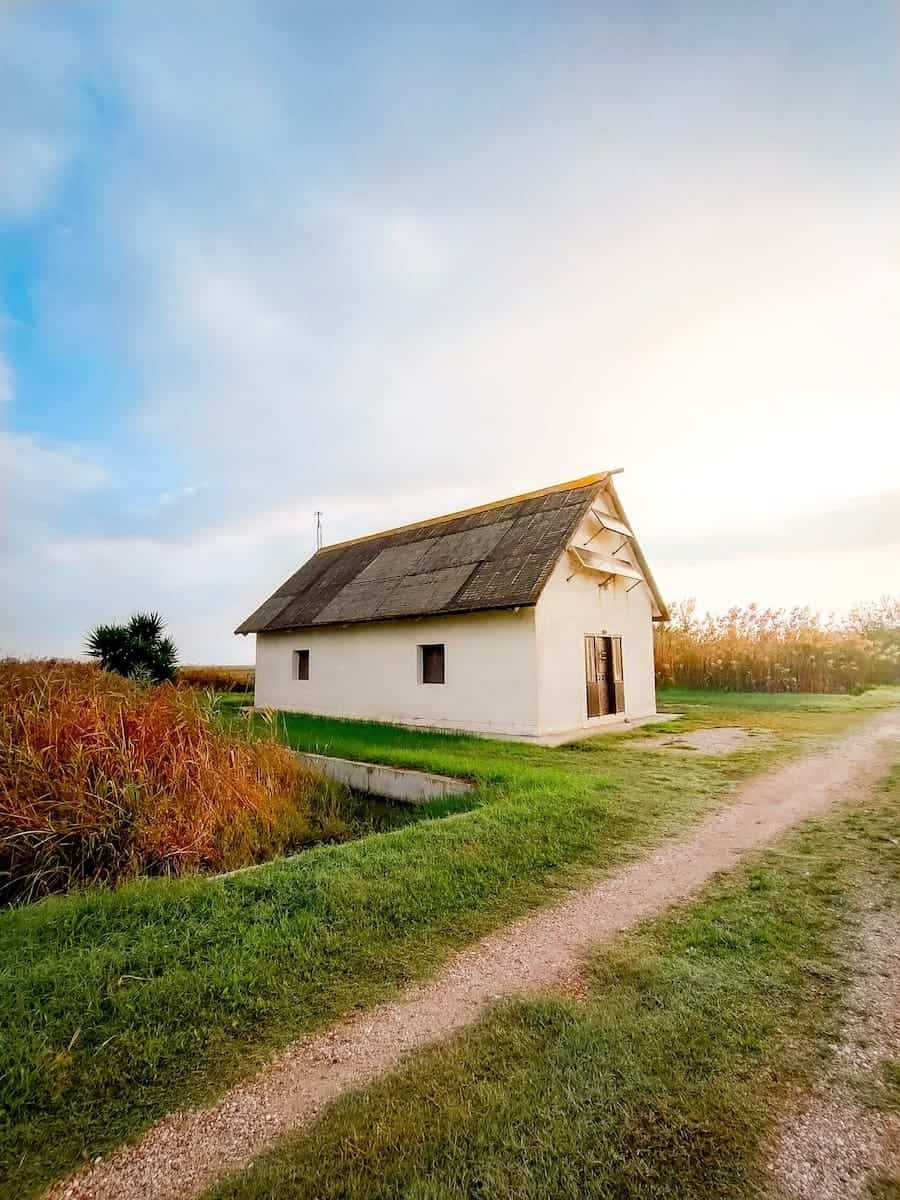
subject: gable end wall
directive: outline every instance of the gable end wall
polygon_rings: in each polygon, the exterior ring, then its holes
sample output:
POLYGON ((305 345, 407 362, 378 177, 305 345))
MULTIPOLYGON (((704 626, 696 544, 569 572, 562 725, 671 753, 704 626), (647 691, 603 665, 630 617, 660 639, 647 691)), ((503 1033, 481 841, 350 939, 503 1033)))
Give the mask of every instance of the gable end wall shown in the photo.
MULTIPOLYGON (((551 735, 583 727, 589 729, 621 720, 621 715, 587 719, 584 643, 585 635, 622 636, 626 719, 636 719, 656 712, 651 598, 648 587, 643 583, 628 593, 632 580, 617 578, 601 589, 599 575, 575 569, 567 553, 563 553, 553 570, 535 609, 538 691, 538 722, 540 735, 551 735)), ((598 524, 588 515, 581 523, 572 541, 583 546, 592 537, 589 548, 608 555, 617 549, 623 539, 607 530, 594 537, 598 524)), ((598 498, 599 507, 615 512, 601 494, 598 498)), ((627 550, 622 550, 617 557, 632 559, 627 550)))

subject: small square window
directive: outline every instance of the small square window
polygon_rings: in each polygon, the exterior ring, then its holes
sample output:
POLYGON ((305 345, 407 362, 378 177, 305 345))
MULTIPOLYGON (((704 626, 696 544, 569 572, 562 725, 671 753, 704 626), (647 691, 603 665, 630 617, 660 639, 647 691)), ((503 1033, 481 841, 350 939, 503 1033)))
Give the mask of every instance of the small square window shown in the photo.
POLYGON ((293 650, 293 678, 296 680, 309 680, 309 649, 293 650))
POLYGON ((420 681, 424 684, 445 684, 445 648, 443 644, 420 645, 420 681))

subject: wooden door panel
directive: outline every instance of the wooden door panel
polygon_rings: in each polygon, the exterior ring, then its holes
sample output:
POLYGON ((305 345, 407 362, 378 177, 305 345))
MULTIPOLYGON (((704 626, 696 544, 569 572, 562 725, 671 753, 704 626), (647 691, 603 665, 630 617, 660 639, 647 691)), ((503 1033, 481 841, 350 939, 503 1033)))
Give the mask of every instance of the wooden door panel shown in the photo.
POLYGON ((624 713, 625 707, 622 650, 622 641, 620 636, 585 636, 585 663, 587 706, 588 718, 615 713, 624 713))
POLYGON ((617 713, 624 713, 625 709, 624 682, 622 648, 622 640, 620 636, 614 636, 609 639, 610 645, 612 669, 611 675, 612 685, 612 691, 613 711, 617 713))
POLYGON ((605 638, 588 635, 585 639, 585 655, 587 714, 589 718, 604 715, 610 711, 609 684, 609 649, 605 638))

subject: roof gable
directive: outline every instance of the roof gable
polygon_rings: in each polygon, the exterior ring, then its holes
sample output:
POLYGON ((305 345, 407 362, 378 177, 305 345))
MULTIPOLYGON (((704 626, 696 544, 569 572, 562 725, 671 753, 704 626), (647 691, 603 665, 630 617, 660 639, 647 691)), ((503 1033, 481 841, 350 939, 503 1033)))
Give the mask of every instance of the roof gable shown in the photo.
POLYGON ((609 473, 603 473, 551 488, 344 543, 322 548, 236 629, 236 633, 271 632, 308 627, 529 606, 535 604, 555 564, 609 473))

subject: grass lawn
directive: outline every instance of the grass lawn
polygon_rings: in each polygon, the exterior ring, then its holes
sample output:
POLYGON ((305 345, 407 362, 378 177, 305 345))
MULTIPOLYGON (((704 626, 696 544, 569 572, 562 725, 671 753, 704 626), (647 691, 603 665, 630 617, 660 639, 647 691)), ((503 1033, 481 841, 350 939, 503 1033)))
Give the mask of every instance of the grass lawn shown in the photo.
MULTIPOLYGON (((641 726, 626 734, 608 733, 555 749, 491 740, 458 733, 430 733, 401 726, 290 713, 278 714, 277 725, 283 738, 298 749, 477 778, 481 782, 511 783, 528 778, 535 768, 571 770, 577 756, 586 752, 601 756, 604 762, 622 761, 617 752, 625 736, 631 741, 665 732, 680 732, 713 726, 736 725, 777 733, 780 751, 786 749, 786 740, 796 746, 809 739, 843 732, 855 720, 900 703, 900 687, 881 687, 858 696, 739 693, 670 689, 660 692, 660 711, 684 714, 671 722, 641 726)), ((754 750, 733 757, 737 775, 746 774, 754 750)), ((633 761, 630 750, 625 761, 633 761)), ((757 765, 765 764, 759 755, 757 765)))
POLYGON ((60 897, 0 915, 0 1195, 19 1199, 92 1155, 106 1152, 176 1106, 212 1097, 283 1043, 357 1007, 366 1006, 436 968, 450 951, 578 880, 580 870, 612 868, 720 803, 735 782, 784 754, 847 728, 877 706, 900 702, 900 688, 855 698, 806 698, 803 708, 744 706, 742 696, 679 698, 682 729, 712 724, 745 724, 777 733, 765 746, 718 759, 698 754, 674 758, 622 748, 623 737, 640 738, 646 731, 604 736, 560 750, 309 718, 286 717, 286 733, 295 744, 475 777, 480 786, 470 810, 441 820, 425 820, 345 845, 318 847, 297 857, 226 877, 137 881, 115 891, 60 897))
POLYGON ((676 712, 687 706, 693 713, 707 708, 711 713, 732 707, 746 713, 757 711, 762 713, 845 712, 849 703, 862 710, 882 708, 897 703, 900 698, 900 687, 885 686, 871 689, 855 697, 838 694, 774 693, 747 693, 681 688, 662 688, 657 692, 658 708, 661 712, 676 712))
MULTIPOLYGON (((763 1194, 767 1139, 789 1090, 809 1081, 829 1052, 837 1031, 855 889, 862 883, 886 903, 900 904, 900 848, 897 843, 900 771, 874 805, 808 827, 769 853, 711 887, 700 901, 652 923, 595 956, 586 1003, 552 999, 503 1005, 471 1031, 419 1057, 408 1069, 335 1104, 305 1137, 294 1138, 209 1193, 208 1200, 397 1200, 475 1196, 490 1200, 750 1200, 763 1194)), ((893 1196, 896 1183, 885 1178, 872 1195, 893 1196)))

